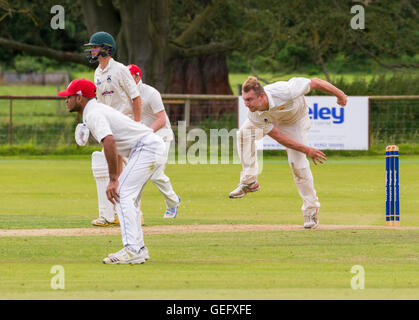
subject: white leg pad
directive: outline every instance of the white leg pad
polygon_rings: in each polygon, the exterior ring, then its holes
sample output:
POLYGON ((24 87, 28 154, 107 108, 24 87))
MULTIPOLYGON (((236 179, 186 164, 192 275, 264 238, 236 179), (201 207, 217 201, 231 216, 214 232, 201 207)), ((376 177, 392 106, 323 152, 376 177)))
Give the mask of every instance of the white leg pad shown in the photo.
POLYGON ((115 218, 116 211, 113 204, 109 201, 106 195, 106 190, 109 183, 109 174, 108 167, 105 155, 103 151, 101 152, 96 151, 92 153, 92 169, 93 175, 96 181, 98 199, 98 203, 99 215, 105 218, 108 222, 113 222, 115 218))

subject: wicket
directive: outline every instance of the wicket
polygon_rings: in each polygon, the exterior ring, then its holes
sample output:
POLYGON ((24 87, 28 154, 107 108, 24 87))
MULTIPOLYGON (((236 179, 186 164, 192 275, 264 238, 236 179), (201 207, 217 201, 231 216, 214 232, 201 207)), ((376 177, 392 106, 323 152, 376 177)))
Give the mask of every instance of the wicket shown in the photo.
POLYGON ((399 194, 399 150, 398 146, 392 145, 386 147, 386 226, 400 226, 399 194))

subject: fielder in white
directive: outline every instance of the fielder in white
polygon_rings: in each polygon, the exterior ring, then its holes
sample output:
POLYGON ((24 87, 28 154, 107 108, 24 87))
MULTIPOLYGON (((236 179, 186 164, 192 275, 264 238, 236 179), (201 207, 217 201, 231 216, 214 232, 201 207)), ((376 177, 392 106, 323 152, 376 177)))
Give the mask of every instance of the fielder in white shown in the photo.
MULTIPOLYGON (((166 149, 165 165, 160 167, 152 176, 151 181, 159 190, 165 199, 166 211, 163 218, 176 218, 177 214, 177 209, 180 203, 180 198, 173 190, 169 177, 166 176, 164 172, 170 149, 171 142, 174 138, 169 119, 166 113, 160 93, 153 87, 143 83, 141 79, 142 73, 140 68, 136 65, 131 64, 127 66, 136 84, 142 100, 141 122, 152 129, 155 133, 161 137, 165 143, 166 149)), ((140 215, 143 216, 141 209, 141 201, 138 205, 140 211, 140 215)))
POLYGON ((319 150, 307 146, 307 134, 311 125, 308 112, 308 107, 305 100, 304 95, 315 89, 337 96, 337 103, 342 106, 346 106, 347 98, 343 92, 331 84, 320 79, 293 78, 288 81, 281 81, 270 84, 263 87, 255 77, 248 77, 242 88, 242 94, 245 105, 249 108, 248 118, 237 133, 238 152, 242 165, 240 183, 237 188, 230 193, 229 198, 241 198, 249 192, 259 191, 260 187, 257 181, 258 169, 257 162, 256 141, 268 135, 286 147, 289 162, 298 191, 303 201, 302 210, 304 218, 304 228, 313 229, 317 227, 319 223, 318 215, 320 206, 314 187, 313 178, 306 155, 313 160, 313 164, 322 163, 327 160, 324 153, 319 150))
MULTIPOLYGON (((110 106, 136 121, 141 121, 141 98, 135 83, 127 67, 121 63, 115 61, 112 57, 116 49, 116 43, 113 37, 108 33, 100 31, 94 34, 90 38, 89 43, 85 45, 90 48, 86 50, 90 62, 100 62, 94 73, 94 79, 97 89, 97 100, 102 103, 110 106)), ((105 191, 109 180, 107 164, 103 151, 92 153, 92 171, 96 182, 98 199, 99 217, 91 222, 95 226, 107 226, 119 223, 114 206, 108 201, 105 191)), ((118 174, 120 174, 127 159, 118 156, 118 174)))
POLYGON ((143 188, 154 172, 164 165, 165 147, 163 140, 148 127, 131 119, 123 114, 108 106, 98 102, 94 97, 96 88, 92 82, 84 79, 77 79, 72 81, 67 89, 58 93, 58 95, 67 97, 66 102, 69 111, 81 114, 83 118, 83 124, 79 124, 76 133, 77 142, 82 144, 86 142, 90 132, 96 140, 102 144, 108 168, 109 180, 106 190, 107 199, 115 205, 120 222, 123 247, 119 252, 109 254, 102 262, 106 264, 143 264, 149 257, 148 250, 145 246, 140 218, 135 203, 136 199, 140 199, 143 188), (117 158, 118 154, 128 158, 128 163, 118 178, 117 165, 117 158))

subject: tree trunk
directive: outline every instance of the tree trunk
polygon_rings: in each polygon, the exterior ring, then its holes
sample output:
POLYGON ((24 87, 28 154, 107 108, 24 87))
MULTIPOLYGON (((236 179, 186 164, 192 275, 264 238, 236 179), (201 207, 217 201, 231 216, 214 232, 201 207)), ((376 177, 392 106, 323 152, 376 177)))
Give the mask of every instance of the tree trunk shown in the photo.
POLYGON ((148 64, 148 68, 153 71, 148 76, 149 81, 154 84, 154 86, 163 92, 167 92, 168 88, 169 74, 169 52, 168 48, 169 38, 168 39, 169 31, 169 15, 168 0, 154 0, 152 3, 152 31, 151 35, 153 40, 152 45, 152 53, 151 58, 148 64))
MULTIPOLYGON (((229 85, 228 70, 225 55, 211 55, 202 57, 203 62, 202 65, 202 73, 205 86, 205 91, 207 94, 228 95, 233 95, 230 84, 229 85)), ((232 101, 210 101, 208 114, 213 116, 217 119, 223 114, 235 113, 236 107, 236 103, 232 101)))
MULTIPOLYGON (((221 54, 215 55, 202 55, 204 56, 188 59, 182 59, 178 58, 171 62, 171 76, 169 84, 169 93, 183 94, 187 93, 192 94, 206 94, 229 95, 233 95, 228 78, 228 70, 225 55, 221 54)), ((221 115, 235 112, 236 108, 236 103, 231 101, 208 101, 191 102, 191 123, 196 123, 213 115, 216 120, 221 115)), ((183 105, 174 105, 170 109, 170 119, 183 120, 183 105)))
MULTIPOLYGON (((122 35, 120 34, 121 24, 121 20, 119 12, 113 5, 112 0, 80 0, 79 3, 83 10, 84 22, 87 28, 89 34, 89 38, 93 34, 99 31, 105 31, 112 35, 117 43, 115 58, 119 61, 124 61, 126 50, 122 41, 122 35)), ((90 39, 86 39, 86 44, 90 39)))
MULTIPOLYGON (((119 13, 113 5, 111 0, 80 0, 79 3, 83 10, 84 22, 87 28, 90 37, 94 33, 100 31, 104 31, 109 33, 116 38, 119 32, 120 28, 121 21, 119 13)), ((87 43, 89 39, 87 39, 86 42, 87 43)))
POLYGON ((138 65, 142 71, 142 78, 144 82, 149 84, 164 92, 167 88, 167 60, 168 28, 168 8, 167 1, 161 0, 127 0, 120 2, 120 8, 121 14, 124 18, 121 25, 121 32, 125 40, 126 47, 128 51, 128 61, 123 63, 138 65))
POLYGON ((139 1, 131 0, 120 1, 120 10, 121 14, 124 18, 121 25, 121 31, 125 38, 128 56, 127 64, 136 64, 141 68, 143 80, 147 80, 147 63, 150 57, 152 48, 152 40, 150 36, 151 26, 150 16, 151 4, 149 0, 141 0, 139 1))

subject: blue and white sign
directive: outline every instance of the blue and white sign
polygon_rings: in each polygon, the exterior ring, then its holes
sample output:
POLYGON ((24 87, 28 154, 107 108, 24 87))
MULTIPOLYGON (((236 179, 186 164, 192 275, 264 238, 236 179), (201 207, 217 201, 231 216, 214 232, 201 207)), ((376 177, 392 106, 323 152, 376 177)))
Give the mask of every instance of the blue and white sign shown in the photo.
MULTIPOLYGON (((368 97, 362 97, 354 96, 348 97, 347 105, 344 107, 339 106, 336 102, 338 98, 330 96, 307 96, 305 97, 309 110, 309 114, 311 121, 311 128, 308 134, 308 146, 319 149, 342 150, 368 150, 369 146, 369 120, 368 97)), ((256 144, 258 149, 271 150, 286 149, 269 136, 266 136, 256 144)), ((242 97, 239 97, 239 128, 247 118, 248 109, 244 104, 242 97)))

